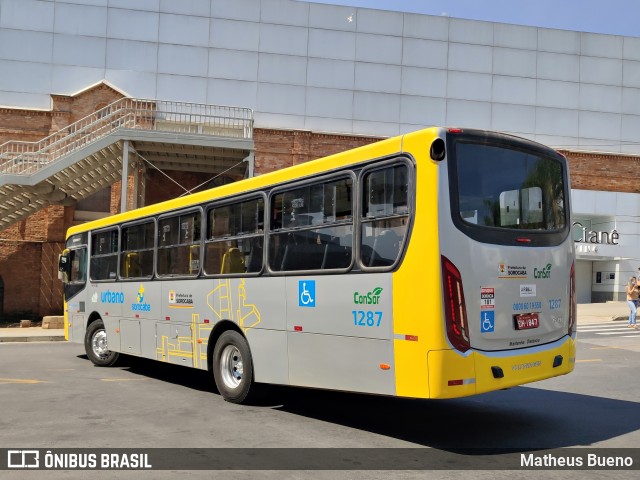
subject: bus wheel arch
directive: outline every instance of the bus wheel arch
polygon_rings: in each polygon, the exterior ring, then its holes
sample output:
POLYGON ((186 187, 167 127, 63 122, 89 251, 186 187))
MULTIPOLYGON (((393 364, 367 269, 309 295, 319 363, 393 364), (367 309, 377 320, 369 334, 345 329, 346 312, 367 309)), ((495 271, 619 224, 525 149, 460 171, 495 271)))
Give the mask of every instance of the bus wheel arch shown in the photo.
POLYGON ((93 322, 98 321, 102 321, 100 314, 96 311, 94 311, 89 315, 85 328, 85 332, 93 322))
POLYGON ((215 327, 210 336, 208 346, 208 365, 220 394, 224 400, 233 403, 246 403, 253 396, 256 389, 254 377, 253 361, 249 345, 242 331, 235 323, 228 321, 222 321, 215 327))
POLYGON ((93 312, 89 317, 86 330, 84 342, 85 349, 87 356, 95 366, 105 367, 112 366, 118 361, 119 353, 108 349, 106 331, 103 320, 97 312, 93 312))

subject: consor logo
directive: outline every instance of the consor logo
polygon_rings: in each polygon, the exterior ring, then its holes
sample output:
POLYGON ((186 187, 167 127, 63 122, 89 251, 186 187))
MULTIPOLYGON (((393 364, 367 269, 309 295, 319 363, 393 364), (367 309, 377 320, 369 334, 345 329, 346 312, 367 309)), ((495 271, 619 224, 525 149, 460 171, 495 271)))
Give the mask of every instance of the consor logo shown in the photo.
POLYGON ((358 292, 354 292, 353 298, 354 300, 354 304, 375 305, 379 304, 380 296, 383 290, 384 289, 380 287, 378 287, 373 290, 365 294, 361 294, 358 292))

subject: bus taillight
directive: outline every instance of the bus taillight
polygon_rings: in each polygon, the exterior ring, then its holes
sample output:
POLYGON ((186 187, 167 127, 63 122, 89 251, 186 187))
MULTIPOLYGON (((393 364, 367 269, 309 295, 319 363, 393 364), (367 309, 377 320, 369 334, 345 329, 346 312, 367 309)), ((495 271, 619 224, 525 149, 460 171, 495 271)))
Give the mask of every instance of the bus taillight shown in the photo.
POLYGON ((466 310, 461 276, 459 271, 451 261, 442 255, 442 267, 444 298, 444 305, 447 335, 452 345, 458 350, 464 352, 470 348, 466 310))
POLYGON ((569 307, 568 330, 568 335, 571 336, 576 324, 577 310, 575 290, 575 262, 573 262, 571 267, 570 274, 569 307))

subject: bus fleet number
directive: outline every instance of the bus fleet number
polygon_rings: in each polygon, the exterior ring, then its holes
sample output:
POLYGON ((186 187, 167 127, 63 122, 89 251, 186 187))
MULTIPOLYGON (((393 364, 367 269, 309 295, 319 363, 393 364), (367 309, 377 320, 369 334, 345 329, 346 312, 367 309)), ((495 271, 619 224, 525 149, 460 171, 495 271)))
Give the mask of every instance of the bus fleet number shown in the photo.
POLYGON ((382 319, 382 312, 378 311, 365 311, 361 310, 355 311, 355 309, 352 313, 354 320, 354 325, 357 326, 379 327, 381 323, 382 319))
POLYGON ((561 299, 550 299, 549 301, 548 299, 550 311, 551 310, 559 309, 561 305, 561 299))

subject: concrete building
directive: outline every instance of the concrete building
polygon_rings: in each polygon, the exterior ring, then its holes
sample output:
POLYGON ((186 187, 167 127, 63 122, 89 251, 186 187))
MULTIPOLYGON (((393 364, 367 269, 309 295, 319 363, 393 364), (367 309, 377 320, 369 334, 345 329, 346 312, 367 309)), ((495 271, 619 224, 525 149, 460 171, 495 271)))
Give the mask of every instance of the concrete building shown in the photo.
MULTIPOLYGON (((111 114, 105 106, 124 97, 194 105, 227 105, 253 111, 251 134, 239 145, 214 128, 210 133, 216 138, 199 143, 184 136, 179 151, 167 147, 168 138, 118 138, 118 147, 92 154, 87 169, 114 155, 108 181, 62 197, 27 189, 23 194, 43 209, 7 223, 0 233, 0 301, 6 313, 52 314, 60 309, 60 294, 52 265, 66 229, 71 223, 115 212, 124 206, 116 172, 131 141, 136 155, 155 142, 165 146, 146 153, 164 164, 171 177, 191 189, 201 183, 203 169, 212 177, 233 164, 231 160, 251 159, 210 184, 246 176, 249 164, 255 175, 430 125, 449 125, 500 130, 536 140, 561 150, 570 160, 578 252, 578 295, 581 302, 621 298, 626 280, 640 267, 640 187, 636 179, 640 152, 640 38, 557 30, 281 0, 0 0, 0 143, 12 140, 34 141, 69 129, 81 118, 111 114), (213 149, 218 151, 204 169, 202 157, 213 149)), ((136 164, 127 184, 147 186, 124 200, 128 207, 158 201, 181 192, 157 170, 136 164)), ((16 198, 10 187, 1 187, 0 201, 16 198)))

